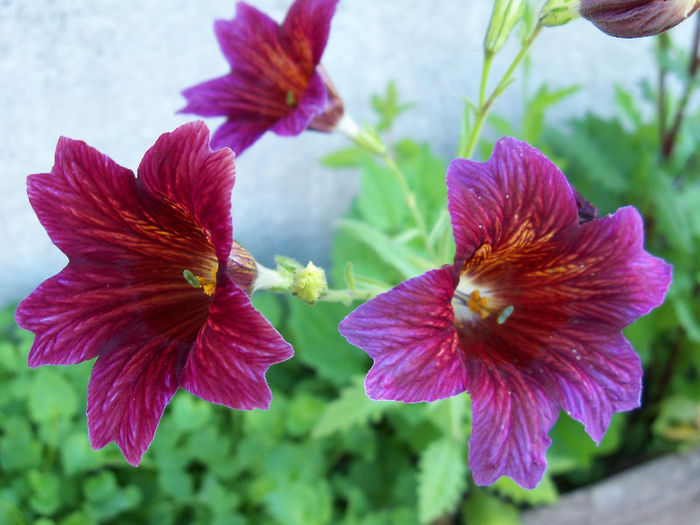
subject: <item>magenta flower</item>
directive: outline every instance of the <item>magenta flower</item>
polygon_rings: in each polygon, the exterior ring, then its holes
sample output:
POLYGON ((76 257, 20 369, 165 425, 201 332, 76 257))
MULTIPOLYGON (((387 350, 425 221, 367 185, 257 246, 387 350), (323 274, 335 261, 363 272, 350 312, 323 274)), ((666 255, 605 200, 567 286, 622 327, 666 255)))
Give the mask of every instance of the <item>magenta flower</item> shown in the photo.
POLYGON ((671 281, 671 266, 643 250, 643 227, 640 215, 633 207, 622 208, 610 216, 586 221, 592 210, 578 198, 562 173, 541 152, 521 142, 506 137, 497 143, 490 161, 482 163, 461 159, 453 160, 447 174, 449 208, 456 245, 455 262, 412 279, 356 308, 340 325, 340 331, 351 343, 364 349, 375 361, 365 381, 368 397, 409 402, 433 401, 467 391, 471 395, 473 416, 469 460, 476 484, 489 484, 506 474, 527 489, 536 486, 546 467, 545 452, 551 442, 547 434, 562 410, 583 423, 591 438, 600 442, 614 413, 639 407, 642 371, 639 358, 621 333, 622 328, 660 304, 671 281))
POLYGON ((230 21, 219 20, 215 24, 215 32, 222 50, 232 69, 229 74, 197 85, 182 91, 188 103, 180 112, 207 116, 226 116, 226 122, 217 130, 212 139, 214 148, 229 146, 239 155, 269 129, 281 136, 295 136, 308 128, 323 131, 332 131, 343 113, 342 102, 324 70, 319 64, 328 39, 330 25, 338 0, 295 0, 281 26, 260 11, 244 2, 238 2, 234 19, 230 21))
POLYGON ((18 325, 37 334, 28 357, 29 367, 51 364, 68 365, 96 358, 88 389, 87 414, 90 442, 95 449, 115 440, 129 463, 138 465, 153 436, 166 405, 180 387, 208 401, 239 409, 267 408, 272 397, 264 376, 269 366, 292 357, 291 347, 251 304, 246 293, 255 275, 255 262, 232 238, 230 199, 235 179, 234 156, 230 150, 210 151, 208 130, 202 122, 193 122, 161 136, 146 153, 138 169, 138 177, 83 142, 60 137, 51 172, 28 176, 28 195, 35 212, 55 244, 68 256, 69 263, 60 273, 41 284, 16 310, 18 325))

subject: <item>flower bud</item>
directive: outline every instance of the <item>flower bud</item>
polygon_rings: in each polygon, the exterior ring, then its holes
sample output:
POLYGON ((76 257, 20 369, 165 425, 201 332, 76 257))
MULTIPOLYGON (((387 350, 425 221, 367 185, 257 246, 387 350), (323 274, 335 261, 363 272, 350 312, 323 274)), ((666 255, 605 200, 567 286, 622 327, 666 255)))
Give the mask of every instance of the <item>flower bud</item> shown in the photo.
POLYGON ((580 0, 549 0, 541 7, 539 14, 539 20, 542 25, 547 26, 556 26, 565 24, 579 17, 578 8, 579 10, 580 0))
POLYGON ((523 0, 496 0, 485 39, 484 48, 487 53, 495 54, 502 48, 515 25, 519 20, 521 16, 525 5, 523 0))
POLYGON ((632 38, 656 35, 680 23, 696 11, 700 6, 700 0, 581 0, 579 11, 582 17, 586 18, 602 31, 613 36, 625 38, 632 38))
POLYGON ((328 286, 324 270, 316 266, 310 261, 305 268, 300 268, 296 271, 291 289, 292 294, 296 296, 303 301, 309 304, 314 304, 323 296, 328 292, 328 286))
POLYGON ((251 292, 258 273, 257 265, 255 260, 251 254, 239 244, 234 241, 232 247, 229 257, 226 269, 226 273, 234 282, 237 285, 247 293, 251 292))

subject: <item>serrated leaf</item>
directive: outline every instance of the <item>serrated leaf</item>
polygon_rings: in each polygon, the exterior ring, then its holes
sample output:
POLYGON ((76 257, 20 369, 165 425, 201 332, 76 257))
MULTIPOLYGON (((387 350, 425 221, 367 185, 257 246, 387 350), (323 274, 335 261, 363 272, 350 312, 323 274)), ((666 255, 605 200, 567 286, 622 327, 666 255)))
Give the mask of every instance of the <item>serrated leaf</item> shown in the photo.
POLYGON ((376 401, 367 397, 361 377, 354 385, 343 389, 339 397, 327 405, 312 432, 312 437, 321 437, 344 431, 355 425, 363 425, 371 421, 377 421, 388 408, 393 407, 393 403, 386 401, 376 401))
POLYGON ((458 505, 466 486, 467 468, 465 458, 465 447, 450 437, 444 437, 433 442, 421 455, 419 462, 418 485, 418 512, 421 523, 428 523, 446 514, 453 513, 458 505))

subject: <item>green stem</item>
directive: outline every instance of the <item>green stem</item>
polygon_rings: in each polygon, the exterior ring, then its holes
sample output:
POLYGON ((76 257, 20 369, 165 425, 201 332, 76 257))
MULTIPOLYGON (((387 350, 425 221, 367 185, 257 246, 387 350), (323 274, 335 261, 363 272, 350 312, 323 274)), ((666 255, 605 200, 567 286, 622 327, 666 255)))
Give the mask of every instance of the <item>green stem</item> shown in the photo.
MULTIPOLYGON (((671 128, 664 137, 662 135, 662 159, 669 159, 673 153, 676 139, 680 129, 689 100, 695 84, 697 74, 700 64, 700 57, 698 54, 700 47, 700 17, 696 17, 697 21, 691 49, 690 61, 686 81, 685 89, 671 128)), ((658 96, 664 96, 661 92, 658 96)))
POLYGON ((326 294, 319 298, 319 302, 341 302, 348 305, 357 300, 365 301, 373 298, 381 292, 373 290, 359 290, 347 288, 348 289, 329 289, 326 294))
POLYGON ((518 66, 529 50, 543 26, 539 22, 533 29, 529 36, 525 39, 519 52, 514 59, 497 85, 486 100, 483 100, 483 93, 485 93, 485 84, 491 60, 487 55, 484 62, 484 71, 482 74, 482 82, 479 107, 477 111, 475 122, 471 130, 468 138, 458 152, 458 157, 463 158, 468 158, 472 155, 484 123, 495 100, 507 87, 512 80, 512 76, 518 66))
POLYGON ((429 231, 424 218, 422 214, 418 208, 415 196, 411 190, 404 174, 398 165, 389 153, 385 153, 381 156, 399 184, 403 193, 405 202, 409 210, 423 240, 427 252, 431 259, 436 259, 436 254, 430 241, 429 236, 429 231))

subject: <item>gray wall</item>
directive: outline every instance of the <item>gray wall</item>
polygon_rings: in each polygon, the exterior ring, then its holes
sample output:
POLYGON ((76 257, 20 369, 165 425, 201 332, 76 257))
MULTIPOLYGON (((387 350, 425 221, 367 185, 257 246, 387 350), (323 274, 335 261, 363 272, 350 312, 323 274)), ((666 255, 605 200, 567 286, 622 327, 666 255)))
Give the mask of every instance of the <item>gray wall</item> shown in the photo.
MULTIPOLYGON (((173 113, 184 105, 179 90, 228 71, 211 29, 214 19, 233 17, 234 0, 199 1, 191 0, 0 0, 0 304, 19 299, 65 264, 65 258, 51 243, 31 210, 25 195, 25 176, 30 173, 50 171, 57 137, 63 135, 85 141, 134 171, 146 149, 162 134, 191 119, 173 113)), ((456 150, 462 95, 474 96, 478 87, 482 42, 491 2, 486 0, 341 0, 323 62, 343 96, 347 108, 358 122, 371 118, 368 103, 369 94, 380 90, 393 78, 406 99, 421 102, 418 108, 398 122, 398 132, 430 141, 438 152, 448 158, 456 150)), ((326 263, 333 220, 346 210, 358 185, 355 173, 324 171, 317 162, 321 155, 345 144, 343 137, 306 133, 292 140, 266 135, 238 160, 238 176, 233 199, 234 233, 262 262, 270 264, 274 252, 326 263)), ((533 46, 534 85, 544 80, 554 86, 583 83, 583 90, 552 114, 559 121, 592 108, 599 113, 612 112, 613 82, 633 86, 639 78, 652 73, 648 48, 652 41, 625 41, 607 37, 581 19, 564 27, 547 30, 533 46)), ((496 111, 516 119, 522 106, 517 85, 497 104, 496 111)), ((253 0, 253 4, 280 20, 291 0, 253 0)), ((682 26, 679 30, 685 36, 691 28, 682 26)), ((505 65, 497 61, 495 74, 505 65)))

